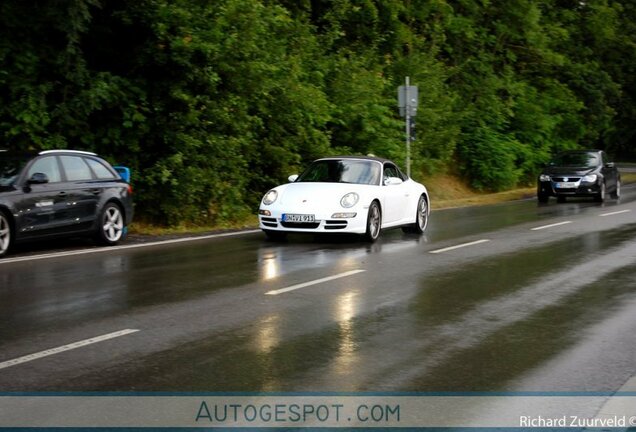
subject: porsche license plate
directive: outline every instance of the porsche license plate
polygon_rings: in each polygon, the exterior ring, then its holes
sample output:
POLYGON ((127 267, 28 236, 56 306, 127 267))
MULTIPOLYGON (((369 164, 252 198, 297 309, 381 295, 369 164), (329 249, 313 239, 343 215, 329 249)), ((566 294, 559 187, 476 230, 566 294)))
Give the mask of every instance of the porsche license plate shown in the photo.
POLYGON ((302 223, 310 223, 315 222, 315 215, 311 214, 283 214, 282 219, 283 222, 302 223))
POLYGON ((555 187, 559 189, 570 189, 575 188, 577 187, 577 183, 573 182, 560 182, 555 184, 555 187))

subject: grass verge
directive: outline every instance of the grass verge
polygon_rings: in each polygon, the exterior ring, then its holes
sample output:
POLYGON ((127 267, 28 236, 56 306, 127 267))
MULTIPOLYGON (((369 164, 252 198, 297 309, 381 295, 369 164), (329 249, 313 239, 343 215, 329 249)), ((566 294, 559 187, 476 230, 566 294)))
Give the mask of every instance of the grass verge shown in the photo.
MULTIPOLYGON (((536 195, 536 187, 521 188, 497 193, 484 193, 475 191, 455 177, 448 175, 442 175, 425 179, 424 182, 431 196, 432 210, 470 206, 495 204, 510 201, 531 198, 536 195)), ((137 221, 130 225, 130 234, 157 236, 183 235, 188 234, 193 235, 214 232, 226 232, 247 229, 255 229, 258 225, 256 214, 243 221, 212 226, 182 225, 174 227, 164 227, 137 221)), ((636 173, 621 173, 623 184, 636 183, 636 173)))
POLYGON ((439 175, 423 180, 431 197, 431 205, 433 210, 439 209, 492 204, 526 198, 530 198, 536 194, 536 187, 520 188, 497 193, 487 193, 475 191, 468 186, 456 177, 448 175, 439 175))

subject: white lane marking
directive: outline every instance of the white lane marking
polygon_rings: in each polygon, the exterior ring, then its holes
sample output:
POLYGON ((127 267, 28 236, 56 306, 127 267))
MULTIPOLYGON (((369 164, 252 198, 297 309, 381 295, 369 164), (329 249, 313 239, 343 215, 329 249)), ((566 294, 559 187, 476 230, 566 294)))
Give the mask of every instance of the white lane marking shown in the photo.
POLYGON ((311 286, 334 280, 342 278, 364 272, 366 270, 358 269, 339 274, 315 280, 299 284, 294 285, 284 288, 276 290, 269 291, 264 294, 266 295, 277 295, 311 286))
POLYGON ((630 208, 625 210, 617 211, 608 213, 600 214, 599 216, 603 217, 615 215, 631 212, 630 208))
POLYGON ((246 231, 235 232, 183 238, 145 243, 107 247, 103 247, 65 252, 59 252, 47 254, 1 259, 0 265, 4 264, 35 260, 40 260, 61 257, 72 256, 96 253, 101 253, 121 250, 134 249, 153 246, 180 243, 201 240, 250 234, 260 232, 260 230, 250 230, 246 231))
POLYGON ((126 335, 140 331, 137 329, 127 329, 119 331, 83 340, 54 348, 6 361, 0 363, 0 369, 4 369, 9 367, 28 362, 52 355, 82 347, 126 335))
POLYGON ((491 241, 488 239, 483 239, 475 241, 458 245, 431 251, 429 251, 429 253, 434 254, 436 254, 454 250, 457 249, 475 245, 491 241))
POLYGON ((572 223, 572 221, 566 221, 562 222, 546 225, 533 228, 531 228, 532 231, 536 231, 554 227, 572 223))

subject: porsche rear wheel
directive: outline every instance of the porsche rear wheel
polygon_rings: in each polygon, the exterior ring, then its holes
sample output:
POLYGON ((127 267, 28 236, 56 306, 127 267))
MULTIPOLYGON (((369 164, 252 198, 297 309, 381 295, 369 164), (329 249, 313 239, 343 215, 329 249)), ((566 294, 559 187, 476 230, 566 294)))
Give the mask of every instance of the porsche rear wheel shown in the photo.
POLYGON ((419 199, 416 212, 416 218, 415 223, 404 227, 402 231, 409 233, 413 233, 422 234, 425 230, 427 226, 428 222, 429 210, 428 203, 425 197, 422 195, 419 199))
POLYGON ((373 201, 369 208, 366 228, 365 239, 370 242, 375 242, 378 238, 380 234, 381 229, 382 215, 380 207, 377 201, 373 201))

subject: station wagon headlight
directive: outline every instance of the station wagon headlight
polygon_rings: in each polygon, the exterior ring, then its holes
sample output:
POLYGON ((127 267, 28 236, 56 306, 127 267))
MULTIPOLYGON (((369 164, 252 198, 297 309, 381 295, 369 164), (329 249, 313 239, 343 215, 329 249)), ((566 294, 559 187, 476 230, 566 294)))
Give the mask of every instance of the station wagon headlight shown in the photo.
POLYGON ((539 177, 539 181, 543 182, 547 182, 552 180, 551 179, 549 175, 545 174, 541 174, 539 177))
POLYGON ((596 182, 597 178, 597 175, 595 174, 590 174, 592 175, 588 175, 584 176, 582 180, 585 182, 592 183, 596 182))
POLYGON ((269 190, 265 195, 262 201, 264 205, 270 205, 275 202, 278 196, 278 194, 276 190, 269 190))
POLYGON ((358 203, 359 199, 359 195, 358 194, 354 192, 350 192, 343 196, 340 202, 341 206, 345 208, 350 208, 354 206, 358 203))

